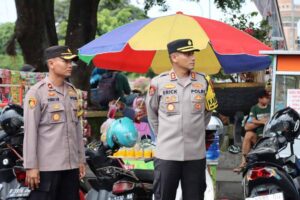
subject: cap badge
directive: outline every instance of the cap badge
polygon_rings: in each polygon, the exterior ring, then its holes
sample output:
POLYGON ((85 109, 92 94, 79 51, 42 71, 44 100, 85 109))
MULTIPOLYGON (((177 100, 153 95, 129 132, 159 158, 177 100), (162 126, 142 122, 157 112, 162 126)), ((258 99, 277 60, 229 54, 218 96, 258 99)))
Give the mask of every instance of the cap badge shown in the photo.
POLYGON ((188 40, 188 45, 191 46, 192 45, 192 41, 190 40, 188 40))

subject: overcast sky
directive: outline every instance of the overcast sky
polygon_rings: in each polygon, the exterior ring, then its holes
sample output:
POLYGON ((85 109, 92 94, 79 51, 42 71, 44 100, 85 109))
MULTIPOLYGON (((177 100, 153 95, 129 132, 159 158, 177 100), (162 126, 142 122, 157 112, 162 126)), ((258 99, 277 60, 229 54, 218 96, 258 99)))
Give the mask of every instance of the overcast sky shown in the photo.
MULTIPOLYGON (((214 0, 200 0, 200 2, 192 2, 188 0, 167 0, 167 4, 169 5, 169 10, 166 12, 161 12, 159 7, 153 7, 148 13, 148 17, 156 17, 160 16, 173 14, 177 12, 177 11, 181 11, 186 14, 194 15, 199 16, 220 20, 225 17, 224 16, 223 12, 214 5, 214 0), (211 6, 209 6, 209 1, 210 3, 211 6)), ((0 0, 0 23, 9 22, 15 22, 16 18, 15 0, 0 0)), ((258 11, 254 4, 251 0, 246 0, 246 5, 245 3, 241 11, 242 13, 247 14, 254 11, 258 11)), ((132 4, 142 8, 144 0, 131 0, 132 4)), ((262 18, 260 16, 253 20, 259 22, 262 18)), ((300 0, 294 0, 294 4, 300 4, 300 0)))
MULTIPOLYGON (((212 0, 201 0, 200 3, 192 2, 188 0, 167 0, 167 4, 169 5, 169 10, 166 12, 160 12, 160 8, 156 6, 151 9, 148 13, 148 17, 156 17, 160 16, 173 14, 178 11, 182 11, 183 13, 193 15, 207 17, 207 19, 210 15, 212 19, 220 20, 224 16, 221 10, 217 9, 214 4, 212 0), (209 9, 209 2, 211 2, 211 9, 209 9), (209 10, 211 11, 209 16, 209 10)), ((14 22, 16 19, 16 15, 15 4, 14 0, 0 0, 0 23, 9 22, 14 22)), ((242 10, 246 14, 257 10, 254 4, 250 0, 246 0, 246 4, 242 10)), ((142 8, 143 6, 143 0, 131 0, 132 4, 142 8)), ((258 21, 261 19, 259 18, 256 20, 258 21)))

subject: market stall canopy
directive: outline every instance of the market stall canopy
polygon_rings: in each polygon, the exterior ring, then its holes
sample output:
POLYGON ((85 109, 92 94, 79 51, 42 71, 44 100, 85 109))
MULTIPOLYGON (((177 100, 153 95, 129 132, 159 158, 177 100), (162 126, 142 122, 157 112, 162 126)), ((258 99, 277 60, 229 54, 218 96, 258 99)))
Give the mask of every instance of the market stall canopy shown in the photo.
POLYGON ((196 61, 195 70, 209 74, 217 74, 222 67, 226 73, 234 73, 250 71, 257 71, 269 67, 272 59, 268 56, 259 54, 259 50, 270 50, 272 49, 250 35, 222 22, 201 17, 186 15, 180 12, 173 15, 136 21, 122 26, 107 33, 83 46, 79 50, 79 58, 89 64, 91 61, 97 67, 106 69, 124 71, 142 73, 146 73, 151 68, 157 74, 171 69, 167 48, 167 44, 171 41, 178 39, 188 38, 193 40, 193 44, 195 48, 201 49, 201 52, 195 52, 196 61))

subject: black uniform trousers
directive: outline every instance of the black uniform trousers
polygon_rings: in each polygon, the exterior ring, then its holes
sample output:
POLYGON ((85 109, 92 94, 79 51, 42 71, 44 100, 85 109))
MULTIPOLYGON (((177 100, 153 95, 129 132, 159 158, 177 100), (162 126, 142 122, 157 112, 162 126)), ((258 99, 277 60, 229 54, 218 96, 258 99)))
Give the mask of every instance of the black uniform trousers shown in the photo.
POLYGON ((183 200, 204 200, 204 193, 206 189, 206 175, 205 171, 206 167, 206 159, 195 160, 189 161, 172 161, 159 159, 155 158, 154 163, 155 168, 154 175, 154 192, 155 200, 175 200, 177 188, 178 188, 179 180, 181 181, 182 194, 183 200))
POLYGON ((79 200, 79 169, 71 169, 73 170, 53 171, 47 171, 40 172, 40 183, 39 188, 38 188, 34 190, 30 193, 29 200, 79 200))

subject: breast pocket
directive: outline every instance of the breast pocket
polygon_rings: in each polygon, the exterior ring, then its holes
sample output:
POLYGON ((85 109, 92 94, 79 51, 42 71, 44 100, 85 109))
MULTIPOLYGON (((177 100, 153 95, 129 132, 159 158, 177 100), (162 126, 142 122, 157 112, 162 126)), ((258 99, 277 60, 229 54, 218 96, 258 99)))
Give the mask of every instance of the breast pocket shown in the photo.
POLYGON ((178 95, 165 95, 161 100, 160 106, 162 111, 166 113, 168 115, 175 115, 179 114, 180 108, 180 104, 178 95))
POLYGON ((79 120, 78 114, 78 110, 77 103, 73 103, 71 104, 72 114, 71 112, 72 117, 72 121, 74 122, 78 122, 79 120))
POLYGON ((66 121, 65 111, 64 104, 60 103, 62 102, 57 102, 48 105, 47 113, 48 117, 48 120, 50 124, 62 123, 66 121))
POLYGON ((203 113, 205 105, 204 103, 205 99, 203 98, 205 98, 203 94, 195 94, 191 95, 191 108, 192 106, 191 110, 193 114, 198 114, 203 113))

